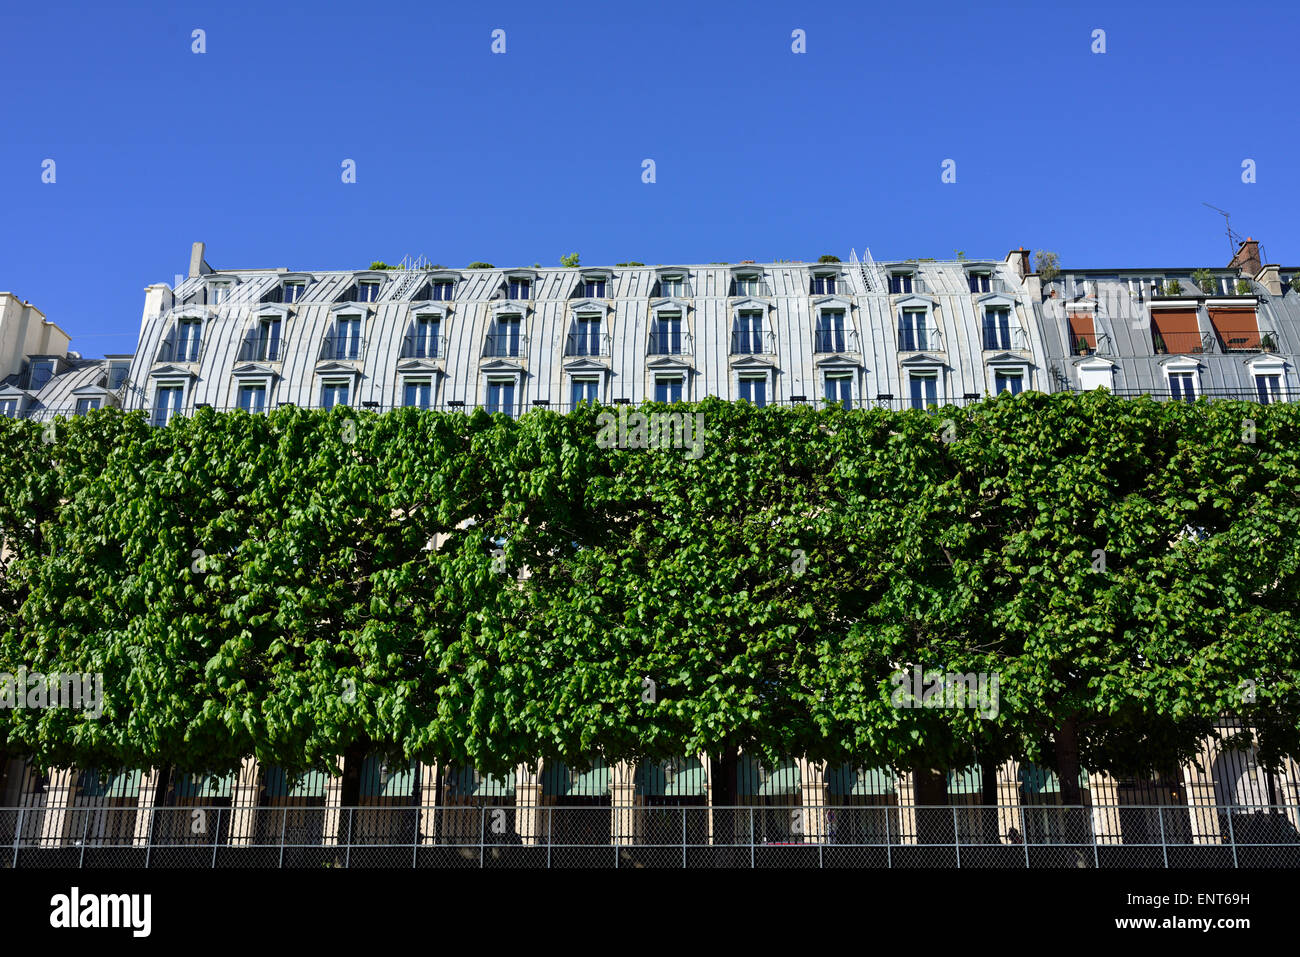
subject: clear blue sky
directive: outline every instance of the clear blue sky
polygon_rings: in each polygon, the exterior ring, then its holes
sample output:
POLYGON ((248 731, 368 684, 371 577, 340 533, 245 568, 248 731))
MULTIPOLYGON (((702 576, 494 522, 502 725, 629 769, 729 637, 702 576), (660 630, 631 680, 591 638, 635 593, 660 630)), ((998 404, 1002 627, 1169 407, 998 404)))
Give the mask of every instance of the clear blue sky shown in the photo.
POLYGON ((1235 230, 1263 241, 1269 260, 1300 262, 1299 126, 1295 118, 1300 13, 1294 3, 786 3, 421 3, 391 0, 372 4, 7 4, 0 18, 0 217, 0 287, 36 303, 87 356, 133 350, 146 285, 186 271, 191 242, 204 240, 213 267, 339 269, 422 254, 442 264, 551 265, 573 250, 588 264, 807 259, 869 245, 876 258, 1002 256, 1013 247, 1055 249, 1065 266, 1225 265, 1229 255, 1222 219, 1201 202, 1229 210, 1235 230), (357 161, 357 184, 341 183, 342 160, 357 161), (494 28, 506 30, 506 54, 489 52, 494 28), (1093 29, 1105 29, 1107 53, 1091 53, 1093 29), (941 183, 943 160, 956 160, 957 183, 941 183), (1245 158, 1257 161, 1257 183, 1240 181, 1245 158), (206 30, 207 53, 190 52, 195 28, 206 30), (790 52, 795 28, 806 30, 807 53, 790 52), (657 163, 657 183, 640 181, 645 157, 657 163), (40 182, 44 159, 56 160, 56 183, 40 182))

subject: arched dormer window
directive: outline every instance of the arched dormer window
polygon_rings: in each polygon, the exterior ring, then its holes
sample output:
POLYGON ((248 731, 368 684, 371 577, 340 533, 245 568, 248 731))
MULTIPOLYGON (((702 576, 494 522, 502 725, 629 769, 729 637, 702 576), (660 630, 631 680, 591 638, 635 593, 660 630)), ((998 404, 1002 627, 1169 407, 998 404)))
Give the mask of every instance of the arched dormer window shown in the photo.
POLYGON ((910 264, 902 264, 891 266, 886 268, 889 292, 895 295, 908 295, 925 292, 925 283, 918 267, 910 264))
POLYGON ((841 266, 832 264, 817 264, 809 267, 810 281, 810 295, 831 295, 842 294, 848 290, 844 287, 841 266))
POLYGON ((689 269, 675 267, 662 267, 657 272, 655 287, 652 292, 652 298, 691 298, 693 294, 691 286, 689 269))
POLYGON ((1003 291, 1002 284, 996 279, 996 264, 989 262, 976 262, 963 264, 969 291, 973 294, 984 294, 1003 291))
POLYGON ((372 303, 378 301, 381 292, 389 277, 385 271, 368 271, 355 274, 353 282, 340 301, 363 303, 372 303))
POLYGON ((442 302, 448 302, 454 300, 458 283, 463 279, 461 273, 451 270, 438 270, 431 273, 413 299, 442 302))
POLYGON ((521 302, 527 302, 535 298, 537 275, 536 271, 523 269, 506 270, 498 295, 508 301, 521 302))
POLYGON ((279 276, 271 287, 263 296, 261 302, 271 304, 292 304, 302 301, 306 291, 312 280, 311 275, 290 273, 279 276))
POLYGON ((609 298, 612 292, 612 272, 607 269, 582 269, 578 281, 571 294, 571 298, 578 299, 602 299, 609 298))
POLYGON ((209 305, 221 305, 229 301, 235 287, 239 281, 236 277, 217 274, 210 274, 204 277, 204 302, 209 305))
POLYGON ((764 277, 764 269, 760 266, 748 264, 731 267, 731 283, 730 296, 735 297, 760 296, 770 296, 770 291, 764 277))

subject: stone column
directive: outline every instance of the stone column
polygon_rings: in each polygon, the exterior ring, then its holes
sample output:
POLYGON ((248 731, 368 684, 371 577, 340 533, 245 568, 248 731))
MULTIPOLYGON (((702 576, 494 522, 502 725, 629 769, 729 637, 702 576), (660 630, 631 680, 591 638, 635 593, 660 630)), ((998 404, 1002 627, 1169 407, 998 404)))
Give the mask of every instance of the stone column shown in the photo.
POLYGON ((713 822, 713 768, 710 754, 700 755, 701 763, 705 771, 706 780, 705 785, 705 802, 707 826, 707 842, 710 846, 714 843, 713 822))
POLYGON ((242 762, 231 789, 231 819, 228 832, 230 846, 249 846, 254 841, 257 818, 259 813, 261 770, 255 758, 247 756, 242 762))
POLYGON ((67 812, 72 803, 75 791, 76 769, 51 769, 46 792, 45 810, 42 823, 40 847, 54 847, 61 846, 65 839, 79 839, 80 835, 67 835, 69 823, 67 812))
POLYGON ((914 774, 909 772, 898 775, 898 796, 901 833, 898 843, 903 844, 916 844, 918 827, 915 806, 914 774))
POLYGON ((1015 761, 1009 759, 998 768, 997 807, 999 838, 1004 842, 1008 842, 1008 835, 1013 827, 1021 836, 1024 841, 1023 824, 1019 810, 1019 788, 1018 767, 1015 761))
POLYGON ((419 810, 420 843, 427 845, 436 844, 437 826, 437 815, 441 812, 437 805, 437 796, 438 766, 437 762, 421 762, 421 806, 419 810))
POLYGON ((546 823, 543 818, 545 810, 542 806, 541 766, 534 774, 524 765, 520 765, 517 772, 516 797, 516 816, 518 832, 524 845, 537 845, 542 843, 546 823))
POLYGON ((1094 772, 1089 775, 1089 787, 1092 799, 1092 824, 1097 843, 1107 845, 1117 845, 1122 843, 1122 837, 1118 807, 1119 800, 1116 779, 1104 772, 1094 772))
POLYGON ((151 821, 155 804, 156 791, 160 775, 160 768, 151 768, 142 772, 137 801, 137 811, 134 828, 133 845, 137 847, 148 846, 151 821))
MULTIPOLYGON (((333 777, 327 777, 325 785, 325 800, 323 816, 322 844, 327 846, 339 844, 338 835, 344 813, 341 808, 342 796, 342 778, 338 779, 337 784, 333 777)), ((344 759, 338 756, 337 760, 341 768, 344 759)))
POLYGON ((611 767, 611 839, 615 845, 629 845, 635 843, 635 765, 627 761, 619 761, 611 767))
POLYGON ((805 842, 818 843, 826 841, 825 813, 827 788, 825 778, 825 762, 814 762, 801 757, 797 762, 801 777, 801 794, 803 837, 805 842))

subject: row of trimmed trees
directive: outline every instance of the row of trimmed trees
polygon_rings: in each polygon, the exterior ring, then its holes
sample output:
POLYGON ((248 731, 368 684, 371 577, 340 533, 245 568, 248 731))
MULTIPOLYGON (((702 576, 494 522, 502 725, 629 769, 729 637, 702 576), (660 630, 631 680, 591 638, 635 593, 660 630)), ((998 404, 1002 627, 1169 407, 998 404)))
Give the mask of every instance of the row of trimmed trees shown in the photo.
POLYGON ((1004 397, 938 413, 765 408, 707 400, 686 410, 704 414, 705 450, 601 448, 596 409, 506 416, 282 408, 264 416, 203 410, 160 430, 111 409, 52 425, 0 418, 0 671, 103 673, 104 713, 97 721, 74 709, 0 709, 0 750, 54 764, 225 772, 247 755, 296 771, 344 764, 344 802, 355 803, 362 755, 448 761, 495 773, 530 760, 639 759, 708 752, 715 759, 714 803, 734 803, 739 750, 912 770, 921 803, 944 803, 944 769, 1020 756, 1057 769, 1064 803, 1079 803, 1079 767, 1132 775, 1186 760, 1224 712, 1241 716, 1268 766, 1300 751, 1300 653, 1295 628, 1300 558, 1300 406, 1162 403, 1096 394, 1004 397), (971 708, 898 708, 891 675, 914 668, 998 676, 996 717, 971 708))

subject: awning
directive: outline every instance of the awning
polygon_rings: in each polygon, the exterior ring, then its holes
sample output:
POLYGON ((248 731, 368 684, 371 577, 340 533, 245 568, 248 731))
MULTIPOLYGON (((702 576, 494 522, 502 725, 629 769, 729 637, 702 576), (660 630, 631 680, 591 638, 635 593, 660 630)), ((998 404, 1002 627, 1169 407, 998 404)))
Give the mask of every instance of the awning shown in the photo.
POLYGON ((142 774, 140 770, 129 770, 116 772, 96 770, 88 770, 80 773, 77 784, 76 795, 83 797, 113 799, 128 798, 138 798, 142 774))
POLYGON ((840 797, 889 795, 897 792, 897 775, 892 769, 886 768, 867 769, 847 764, 827 769, 826 781, 828 793, 840 797))
POLYGON ((801 774, 797 763, 790 759, 783 760, 777 767, 770 769, 764 766, 755 758, 742 754, 739 763, 739 773, 738 790, 741 795, 768 797, 798 795, 801 789, 801 774))
POLYGON ((275 798, 324 798, 329 775, 323 771, 311 771, 295 777, 288 777, 282 769, 273 767, 266 770, 266 789, 268 796, 275 798))
POLYGON ((646 796, 685 797, 701 797, 707 794, 707 778, 706 769, 697 757, 679 758, 656 762, 645 761, 638 766, 636 779, 637 793, 646 796))
POLYGON ((611 785, 609 768, 602 762, 598 762, 588 771, 574 771, 562 763, 546 763, 542 774, 543 794, 559 797, 604 797, 609 795, 611 785))
POLYGON ((477 797, 482 798, 509 798, 515 795, 516 786, 514 774, 499 777, 485 774, 471 768, 462 768, 450 767, 443 782, 450 795, 457 798, 477 797))

